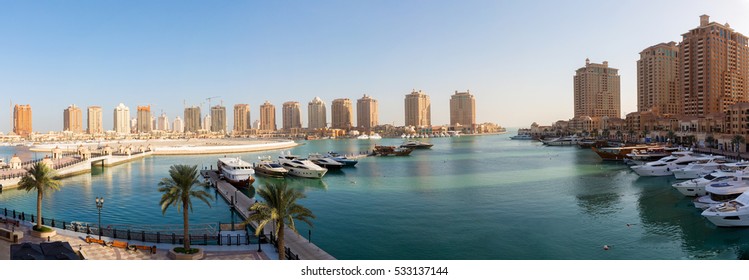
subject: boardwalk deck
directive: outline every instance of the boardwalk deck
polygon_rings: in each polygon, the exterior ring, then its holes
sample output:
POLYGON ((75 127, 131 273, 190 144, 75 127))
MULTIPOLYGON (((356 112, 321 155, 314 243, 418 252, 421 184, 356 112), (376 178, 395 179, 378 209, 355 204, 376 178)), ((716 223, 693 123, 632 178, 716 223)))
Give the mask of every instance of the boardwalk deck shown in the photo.
MULTIPOLYGON (((227 182, 219 179, 218 173, 214 170, 202 170, 201 174, 208 177, 208 180, 212 186, 216 187, 218 193, 231 204, 235 205, 235 209, 245 220, 250 214, 249 207, 256 202, 254 199, 248 197, 227 182)), ((284 228, 285 236, 285 246, 289 248, 293 253, 298 255, 300 259, 307 260, 335 260, 335 258, 305 238, 287 228, 284 228)), ((269 235, 271 229, 267 227, 263 231, 269 235)))

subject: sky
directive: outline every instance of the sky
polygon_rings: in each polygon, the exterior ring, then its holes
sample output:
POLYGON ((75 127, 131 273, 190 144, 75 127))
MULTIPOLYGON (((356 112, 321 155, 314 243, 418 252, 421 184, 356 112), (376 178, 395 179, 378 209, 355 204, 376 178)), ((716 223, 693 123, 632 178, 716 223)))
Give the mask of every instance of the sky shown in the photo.
POLYGON ((636 110, 636 62, 642 49, 663 42, 679 42, 682 34, 699 25, 699 15, 708 14, 711 22, 729 23, 734 30, 749 36, 749 0, 701 1, 694 0, 668 1, 538 1, 473 1, 408 0, 314 1, 8 1, 0 1, 0 132, 12 131, 12 104, 31 104, 34 132, 62 131, 64 109, 72 103, 84 109, 84 129, 87 106, 102 106, 105 130, 112 129, 114 107, 121 102, 130 107, 132 118, 138 105, 151 105, 154 116, 165 112, 170 120, 183 115, 184 104, 201 106, 204 115, 208 112, 208 97, 212 97, 211 106, 222 102, 227 108, 228 125, 232 128, 233 104, 250 103, 252 120, 259 118, 259 106, 267 100, 276 105, 277 124, 281 126, 281 103, 294 100, 302 104, 302 124, 307 127, 307 104, 317 95, 327 103, 329 123, 332 99, 349 97, 354 103, 366 93, 379 101, 380 124, 404 125, 404 97, 414 89, 426 92, 431 98, 433 126, 449 123, 449 97, 456 91, 469 90, 476 98, 477 122, 493 122, 506 127, 528 127, 533 121, 543 125, 573 117, 573 78, 575 70, 584 66, 586 57, 596 64, 607 60, 610 67, 620 69, 622 116, 636 110))

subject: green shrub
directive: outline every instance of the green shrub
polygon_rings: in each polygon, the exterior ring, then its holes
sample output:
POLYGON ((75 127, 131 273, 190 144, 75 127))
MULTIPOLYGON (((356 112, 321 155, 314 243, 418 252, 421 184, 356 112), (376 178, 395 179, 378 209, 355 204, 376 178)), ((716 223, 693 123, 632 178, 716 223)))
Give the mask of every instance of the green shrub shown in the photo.
POLYGON ((54 230, 52 229, 47 227, 41 226, 42 227, 36 226, 35 227, 34 225, 33 230, 39 232, 44 232, 44 233, 48 232, 52 232, 54 230))
POLYGON ((173 249, 176 253, 189 254, 194 254, 199 252, 199 249, 195 248, 191 248, 189 252, 186 252, 185 248, 181 247, 177 247, 173 249))

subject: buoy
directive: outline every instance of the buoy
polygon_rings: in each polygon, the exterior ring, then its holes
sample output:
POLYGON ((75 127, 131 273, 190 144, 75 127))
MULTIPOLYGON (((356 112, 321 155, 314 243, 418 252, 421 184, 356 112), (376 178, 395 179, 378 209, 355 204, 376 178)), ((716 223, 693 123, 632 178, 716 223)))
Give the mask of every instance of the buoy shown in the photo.
POLYGON ((608 245, 604 245, 603 248, 605 250, 609 250, 609 246, 608 245))

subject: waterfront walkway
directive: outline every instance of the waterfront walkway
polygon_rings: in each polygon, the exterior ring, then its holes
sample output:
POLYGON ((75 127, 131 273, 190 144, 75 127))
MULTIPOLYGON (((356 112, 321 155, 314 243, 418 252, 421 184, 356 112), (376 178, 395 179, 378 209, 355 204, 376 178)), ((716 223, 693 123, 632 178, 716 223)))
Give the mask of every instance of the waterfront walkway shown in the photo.
MULTIPOLYGON (((50 238, 52 242, 57 241, 68 242, 76 252, 81 251, 85 258, 91 260, 168 260, 167 253, 173 247, 181 247, 181 244, 172 245, 170 244, 154 244, 139 242, 131 242, 136 245, 156 246, 157 250, 155 254, 143 251, 130 251, 125 249, 109 247, 93 243, 90 244, 85 242, 85 234, 60 229, 56 229, 57 235, 50 238)), ((202 248, 205 252, 204 260, 260 260, 277 259, 278 257, 271 244, 262 244, 262 252, 257 251, 258 246, 254 244, 251 245, 233 246, 207 246, 193 245, 192 248, 202 248)), ((20 226, 16 230, 20 229, 25 234, 20 243, 29 242, 39 244, 48 240, 31 236, 31 228, 32 224, 28 222, 22 222, 20 226)), ((0 260, 10 260, 10 248, 11 242, 0 240, 0 260)), ((10 229, 13 227, 4 223, 1 227, 10 229)), ((103 240, 108 241, 113 239, 104 237, 103 240)))
MULTIPOLYGON (((219 179, 218 173, 214 170, 204 170, 200 172, 208 174, 208 180, 211 185, 217 188, 217 192, 228 201, 230 205, 234 205, 236 211, 246 220, 251 213, 248 208, 255 203, 254 199, 248 197, 239 191, 233 186, 227 182, 219 179)), ((303 260, 335 260, 335 258, 305 238, 286 227, 284 229, 285 239, 284 237, 285 245, 293 253, 303 260)), ((266 227, 263 232, 269 237, 271 231, 270 227, 266 227)), ((252 224, 254 228, 257 224, 254 222, 252 224)))

